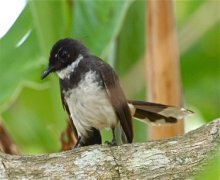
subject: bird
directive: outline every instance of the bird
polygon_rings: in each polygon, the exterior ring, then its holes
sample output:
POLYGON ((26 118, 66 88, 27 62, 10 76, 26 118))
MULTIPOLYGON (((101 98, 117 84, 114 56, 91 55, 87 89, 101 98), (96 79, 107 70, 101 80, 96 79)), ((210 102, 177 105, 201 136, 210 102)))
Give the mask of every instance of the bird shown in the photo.
POLYGON ((184 108, 137 100, 127 100, 125 95, 120 85, 119 79, 112 67, 100 58, 90 53, 86 46, 78 40, 70 38, 65 38, 57 41, 53 46, 50 52, 48 68, 42 74, 41 79, 46 78, 51 73, 56 73, 59 78, 60 90, 62 104, 70 119, 72 124, 74 135, 78 138, 75 147, 79 147, 97 144, 101 144, 102 140, 100 130, 108 128, 112 130, 113 137, 111 142, 107 142, 111 145, 116 145, 115 128, 120 125, 124 144, 125 143, 132 143, 134 134, 132 124, 132 118, 136 118, 142 121, 148 120, 149 122, 157 124, 168 123, 176 123, 180 119, 192 113, 191 111, 184 108))

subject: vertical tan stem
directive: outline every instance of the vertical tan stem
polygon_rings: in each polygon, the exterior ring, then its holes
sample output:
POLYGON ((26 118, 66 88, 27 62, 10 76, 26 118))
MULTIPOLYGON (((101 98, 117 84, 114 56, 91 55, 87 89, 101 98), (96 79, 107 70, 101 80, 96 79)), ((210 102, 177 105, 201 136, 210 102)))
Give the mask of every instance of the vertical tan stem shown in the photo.
POLYGON ((6 130, 3 124, 2 125, 2 121, 0 118, 0 152, 2 152, 13 155, 19 155, 19 152, 16 146, 13 142, 12 139, 9 134, 6 130))
MULTIPOLYGON (((179 68, 179 59, 176 32, 173 4, 172 0, 149 0, 147 6, 148 16, 147 31, 148 29, 147 44, 147 68, 148 90, 148 95, 149 101, 177 106, 181 106, 181 88, 179 68)), ((184 122, 180 120, 177 124, 171 125, 155 126, 149 125, 149 139, 161 139, 174 136, 176 135, 183 134, 184 130, 184 122)))

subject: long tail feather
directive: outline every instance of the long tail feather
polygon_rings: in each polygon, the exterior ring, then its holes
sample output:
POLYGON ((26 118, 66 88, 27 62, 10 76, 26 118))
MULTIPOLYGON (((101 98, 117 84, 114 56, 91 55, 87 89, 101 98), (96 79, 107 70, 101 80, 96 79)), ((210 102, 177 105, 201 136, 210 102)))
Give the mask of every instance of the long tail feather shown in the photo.
POLYGON ((166 105, 155 103, 141 101, 131 100, 129 102, 128 100, 129 106, 134 117, 135 117, 145 122, 147 120, 148 120, 153 123, 159 124, 164 123, 176 123, 178 119, 183 119, 184 117, 193 113, 192 111, 182 108, 166 105))

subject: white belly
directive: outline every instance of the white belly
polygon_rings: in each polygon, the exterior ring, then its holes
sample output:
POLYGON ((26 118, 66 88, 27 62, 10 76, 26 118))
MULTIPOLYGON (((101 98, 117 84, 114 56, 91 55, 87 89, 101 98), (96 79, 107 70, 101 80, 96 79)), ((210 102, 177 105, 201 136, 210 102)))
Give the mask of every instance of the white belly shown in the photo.
POLYGON ((64 92, 65 96, 65 99, 68 105, 73 122, 77 130, 79 135, 82 135, 86 136, 87 135, 87 131, 89 130, 93 127, 100 130, 100 129, 113 127, 117 124, 117 119, 114 111, 108 99, 106 91, 102 89, 101 88, 94 80, 96 73, 91 71, 86 74, 84 79, 79 83, 77 87, 66 92, 64 92))

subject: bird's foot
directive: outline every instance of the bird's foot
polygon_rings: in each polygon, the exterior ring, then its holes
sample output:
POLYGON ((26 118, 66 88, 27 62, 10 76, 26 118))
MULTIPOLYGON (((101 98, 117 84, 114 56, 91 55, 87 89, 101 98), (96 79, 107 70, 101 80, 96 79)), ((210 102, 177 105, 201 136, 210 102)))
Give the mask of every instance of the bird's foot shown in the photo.
POLYGON ((111 142, 107 141, 105 141, 105 145, 106 144, 110 146, 117 146, 116 138, 115 140, 114 138, 111 142))
POLYGON ((74 147, 75 148, 82 147, 83 146, 80 140, 81 140, 81 139, 80 135, 77 140, 77 142, 74 147))

